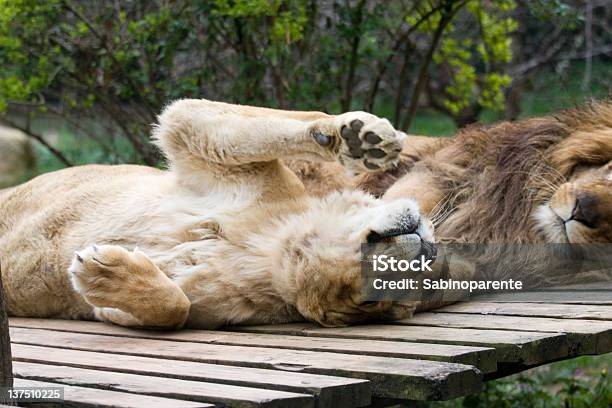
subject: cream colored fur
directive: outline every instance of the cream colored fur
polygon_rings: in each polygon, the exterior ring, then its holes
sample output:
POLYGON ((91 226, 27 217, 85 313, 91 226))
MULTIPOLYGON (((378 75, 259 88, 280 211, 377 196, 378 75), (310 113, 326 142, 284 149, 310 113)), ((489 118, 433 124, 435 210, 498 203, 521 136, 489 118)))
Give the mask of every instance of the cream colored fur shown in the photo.
POLYGON ((375 319, 407 318, 414 310, 414 304, 364 303, 360 293, 360 245, 372 231, 382 233, 410 220, 411 228, 394 240, 413 239, 417 233, 424 242, 433 240, 430 222, 420 217, 415 201, 407 198, 385 203, 357 191, 337 192, 323 198, 310 197, 300 181, 278 159, 339 160, 352 172, 363 172, 369 167, 391 168, 397 161, 402 138, 387 121, 361 111, 332 116, 316 112, 292 112, 241 106, 201 100, 180 100, 163 110, 153 136, 170 161, 168 172, 140 166, 84 166, 46 174, 16 188, 0 191, 0 261, 9 315, 103 320, 129 326, 216 328, 225 324, 250 324, 312 320, 331 327, 375 319), (357 152, 347 141, 362 143, 357 152), (372 134, 377 135, 376 144, 366 142, 372 134))

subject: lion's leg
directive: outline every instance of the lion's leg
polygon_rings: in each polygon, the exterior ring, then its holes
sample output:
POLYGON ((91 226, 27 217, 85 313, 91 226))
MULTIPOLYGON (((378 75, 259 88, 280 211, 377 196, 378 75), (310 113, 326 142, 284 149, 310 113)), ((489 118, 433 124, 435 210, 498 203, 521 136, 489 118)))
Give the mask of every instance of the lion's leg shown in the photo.
POLYGON ((418 202, 421 213, 431 217, 435 213, 438 206, 445 198, 445 191, 441 185, 440 180, 433 174, 426 171, 412 171, 408 173, 401 178, 385 192, 382 199, 390 201, 403 198, 412 198, 418 202))
POLYGON ((159 125, 153 135, 170 160, 174 169, 191 173, 200 169, 219 174, 227 174, 228 168, 242 170, 255 163, 268 162, 278 159, 304 158, 314 160, 332 161, 337 159, 354 171, 366 171, 388 167, 397 162, 403 138, 401 134, 395 131, 388 121, 364 112, 351 112, 336 116, 317 113, 280 111, 226 104, 204 100, 180 100, 168 107, 159 117, 159 125))
POLYGON ((136 326, 170 328, 179 328, 184 324, 189 314, 190 302, 179 286, 167 277, 145 254, 137 250, 130 252, 119 246, 111 245, 93 246, 77 252, 69 270, 74 288, 91 304, 96 307, 95 314, 100 319, 126 326, 136 326))

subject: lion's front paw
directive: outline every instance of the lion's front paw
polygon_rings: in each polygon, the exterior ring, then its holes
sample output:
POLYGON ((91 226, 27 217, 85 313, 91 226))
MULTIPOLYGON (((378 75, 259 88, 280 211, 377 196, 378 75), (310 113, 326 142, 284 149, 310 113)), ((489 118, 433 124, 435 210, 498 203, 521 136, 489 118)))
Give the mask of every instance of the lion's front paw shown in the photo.
POLYGON ((130 290, 139 290, 145 282, 156 279, 159 271, 147 256, 137 250, 130 252, 120 246, 112 245, 92 246, 76 252, 69 270, 74 289, 85 297, 88 302, 95 306, 102 307, 120 307, 123 302, 129 299, 130 290))
POLYGON ((349 112, 338 117, 341 137, 343 142, 340 148, 339 160, 346 168, 355 173, 360 173, 364 171, 373 171, 389 169, 398 163, 403 141, 405 137, 403 133, 396 131, 387 119, 382 119, 364 112, 349 112))

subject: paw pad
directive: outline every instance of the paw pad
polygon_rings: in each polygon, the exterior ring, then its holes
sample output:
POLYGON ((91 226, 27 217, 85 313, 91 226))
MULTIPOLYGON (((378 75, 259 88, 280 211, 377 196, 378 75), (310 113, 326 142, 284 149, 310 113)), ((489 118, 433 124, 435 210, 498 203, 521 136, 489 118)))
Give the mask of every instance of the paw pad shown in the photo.
POLYGON ((369 114, 356 112, 346 114, 347 116, 354 115, 360 115, 365 120, 359 119, 346 120, 340 129, 340 135, 344 142, 344 147, 342 150, 341 162, 346 166, 355 170, 363 169, 371 171, 388 168, 395 164, 398 160, 401 149, 401 142, 395 130, 388 121, 369 114))
POLYGON ((382 138, 372 132, 367 132, 364 137, 364 138, 368 143, 373 144, 377 144, 381 142, 382 140, 382 138))

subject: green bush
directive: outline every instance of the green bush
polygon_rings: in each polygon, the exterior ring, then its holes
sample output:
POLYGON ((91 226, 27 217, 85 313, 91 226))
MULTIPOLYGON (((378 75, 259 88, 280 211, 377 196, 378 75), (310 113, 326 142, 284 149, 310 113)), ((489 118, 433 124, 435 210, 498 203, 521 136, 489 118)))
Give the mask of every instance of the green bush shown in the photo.
POLYGON ((612 366, 612 353, 603 356, 591 357, 582 357, 537 368, 500 380, 487 382, 484 389, 481 393, 451 401, 427 404, 434 408, 563 408, 607 408, 612 406, 612 385, 608 369, 612 366))

